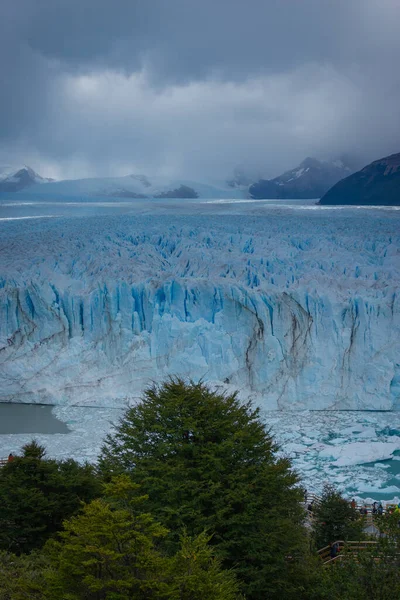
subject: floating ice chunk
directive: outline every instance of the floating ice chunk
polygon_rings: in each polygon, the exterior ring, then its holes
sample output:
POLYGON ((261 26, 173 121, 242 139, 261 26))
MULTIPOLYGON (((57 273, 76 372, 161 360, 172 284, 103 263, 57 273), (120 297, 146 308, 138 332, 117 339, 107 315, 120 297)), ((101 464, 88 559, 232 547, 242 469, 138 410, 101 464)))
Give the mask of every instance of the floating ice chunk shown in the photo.
POLYGON ((347 427, 341 430, 341 433, 344 435, 355 435, 362 432, 363 428, 362 425, 356 424, 349 427, 347 427))
POLYGON ((293 440, 292 439, 297 436, 292 434, 294 433, 290 432, 288 432, 280 434, 279 439, 280 437, 280 441, 284 442, 289 440, 293 440))
POLYGON ((317 442, 311 446, 311 449, 319 451, 321 451, 328 447, 330 447, 320 442, 317 442))
POLYGON ((380 487, 372 484, 372 485, 365 484, 360 484, 358 487, 358 491, 362 493, 369 493, 390 494, 395 493, 400 491, 400 488, 396 486, 389 486, 384 488, 380 488, 380 487))
POLYGON ((321 431, 317 429, 305 428, 304 427, 304 431, 307 437, 314 439, 318 439, 320 437, 321 433, 321 431))
POLYGON ((311 463, 299 463, 298 466, 299 467, 301 471, 315 471, 315 464, 310 462, 311 463))
POLYGON ((369 439, 374 439, 376 436, 376 431, 374 427, 369 427, 367 428, 366 428, 362 431, 354 434, 358 439, 362 438, 369 439))
POLYGON ((374 442, 370 443, 364 442, 354 442, 339 447, 333 446, 326 446, 319 454, 320 458, 330 458, 335 460, 331 464, 338 467, 369 463, 377 461, 386 460, 392 458, 394 452, 400 448, 399 443, 387 442, 374 442))
POLYGON ((394 435, 388 437, 388 441, 395 443, 397 443, 399 450, 400 448, 400 436, 394 435))
POLYGON ((314 444, 314 440, 306 436, 305 436, 301 438, 302 443, 304 443, 306 445, 310 445, 314 444))
POLYGON ((336 484, 343 483, 347 482, 349 478, 345 474, 341 474, 341 475, 335 477, 335 482, 336 484))
POLYGON ((294 443, 289 443, 284 445, 283 450, 287 453, 297 453, 302 454, 308 452, 308 447, 302 444, 296 443, 292 442, 294 443))

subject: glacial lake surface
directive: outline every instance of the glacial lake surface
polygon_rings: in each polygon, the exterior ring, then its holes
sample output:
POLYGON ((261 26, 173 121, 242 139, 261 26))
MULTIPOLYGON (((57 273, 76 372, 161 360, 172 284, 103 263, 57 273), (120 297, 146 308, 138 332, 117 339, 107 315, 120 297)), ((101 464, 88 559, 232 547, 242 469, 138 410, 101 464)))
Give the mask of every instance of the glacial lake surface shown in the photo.
POLYGON ((0 403, 0 436, 12 434, 53 434, 57 433, 62 434, 68 433, 69 430, 66 424, 56 418, 52 412, 52 406, 17 403, 0 403))

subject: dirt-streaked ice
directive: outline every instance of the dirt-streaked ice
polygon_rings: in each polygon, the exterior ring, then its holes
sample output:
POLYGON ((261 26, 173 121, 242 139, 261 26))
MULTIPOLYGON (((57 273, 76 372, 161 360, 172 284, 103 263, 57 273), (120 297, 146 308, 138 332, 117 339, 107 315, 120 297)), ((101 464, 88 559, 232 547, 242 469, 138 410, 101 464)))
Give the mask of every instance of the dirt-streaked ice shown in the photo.
POLYGON ((398 292, 400 277, 400 213, 381 210, 303 210, 301 206, 277 208, 266 203, 141 202, 128 203, 128 215, 0 222, 0 401, 43 402, 65 405, 119 406, 128 398, 136 398, 145 384, 172 374, 210 382, 252 397, 265 408, 296 409, 351 409, 390 410, 399 406, 400 386, 400 306, 398 292))

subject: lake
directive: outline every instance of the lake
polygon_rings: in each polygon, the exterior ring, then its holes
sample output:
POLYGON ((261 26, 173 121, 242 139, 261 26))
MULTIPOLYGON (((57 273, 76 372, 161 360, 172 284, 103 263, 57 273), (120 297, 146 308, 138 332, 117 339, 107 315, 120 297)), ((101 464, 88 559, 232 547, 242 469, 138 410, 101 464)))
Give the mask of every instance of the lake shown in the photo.
POLYGON ((52 406, 48 405, 13 403, 0 403, 0 435, 13 434, 46 434, 67 433, 70 431, 65 423, 56 418, 52 412, 52 406))

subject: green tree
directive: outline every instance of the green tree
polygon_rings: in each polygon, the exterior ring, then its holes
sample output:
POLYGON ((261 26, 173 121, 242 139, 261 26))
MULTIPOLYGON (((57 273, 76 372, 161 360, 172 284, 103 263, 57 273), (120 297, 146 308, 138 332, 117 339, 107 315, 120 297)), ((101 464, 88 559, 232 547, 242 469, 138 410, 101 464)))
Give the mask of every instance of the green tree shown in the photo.
POLYGON ((344 552, 339 565, 332 567, 320 567, 313 584, 309 589, 308 600, 329 600, 333 597, 337 597, 343 600, 398 600, 400 596, 400 565, 396 550, 394 553, 394 548, 389 546, 384 539, 376 547, 366 550, 360 550, 357 555, 344 552))
POLYGON ((218 561, 214 559, 207 545, 208 540, 204 535, 194 540, 184 537, 178 554, 170 559, 159 552, 159 540, 165 538, 167 530, 155 521, 150 514, 141 512, 147 496, 139 495, 138 486, 122 475, 106 487, 104 499, 95 500, 84 506, 82 513, 66 522, 59 541, 50 540, 45 547, 49 554, 52 567, 45 575, 47 586, 47 596, 53 600, 157 600, 234 600, 237 596, 237 585, 232 574, 222 572, 218 561))
POLYGON ((48 562, 46 558, 38 553, 34 553, 30 555, 17 556, 0 550, 0 600, 43 600, 45 592, 43 577, 44 570, 48 568, 48 562))
POLYGON ((209 544, 210 536, 203 533, 193 539, 185 533, 181 536, 180 547, 177 553, 172 559, 170 564, 169 587, 167 598, 173 600, 203 600, 208 598, 212 600, 224 600, 230 598, 239 598, 239 587, 232 572, 223 570, 221 560, 215 556, 212 548, 209 544))
POLYGON ((217 549, 225 568, 234 568, 240 579, 243 591, 249 599, 282 598, 297 597, 302 584, 299 580, 299 568, 306 546, 303 526, 302 493, 289 461, 276 456, 277 447, 260 417, 260 412, 249 403, 240 403, 236 395, 225 395, 214 392, 202 384, 186 383, 178 378, 146 390, 141 401, 127 411, 113 434, 107 437, 100 460, 100 468, 106 476, 124 471, 148 493, 151 513, 172 532, 170 552, 175 553, 179 546, 179 536, 185 529, 191 537, 207 531, 213 534, 211 542, 217 549))
POLYGON ((34 442, 24 447, 22 456, 16 456, 12 462, 6 464, 0 471, 0 548, 17 554, 30 552, 32 549, 41 547, 50 536, 61 529, 63 520, 78 512, 82 501, 88 501, 101 494, 101 483, 92 466, 87 464, 81 465, 72 460, 58 461, 45 458, 45 449, 34 442))
POLYGON ((105 598, 116 600, 128 600, 150 598, 164 585, 158 578, 162 568, 162 559, 154 549, 155 539, 166 534, 166 530, 156 523, 149 515, 143 514, 133 518, 127 510, 113 510, 105 500, 98 499, 85 506, 81 515, 72 518, 65 523, 65 530, 61 534, 62 542, 48 542, 48 549, 51 553, 52 563, 55 567, 48 579, 49 589, 54 600, 68 598, 72 599, 99 600, 105 598))
POLYGON ((393 512, 388 512, 380 516, 378 515, 374 517, 375 526, 376 525, 383 535, 383 540, 382 538, 381 543, 385 543, 386 548, 395 550, 396 548, 400 548, 400 512, 397 510, 393 512))
POLYGON ((314 536, 316 547, 320 548, 338 540, 358 540, 363 539, 363 520, 360 515, 341 494, 330 485, 325 485, 320 503, 315 507, 314 536))

